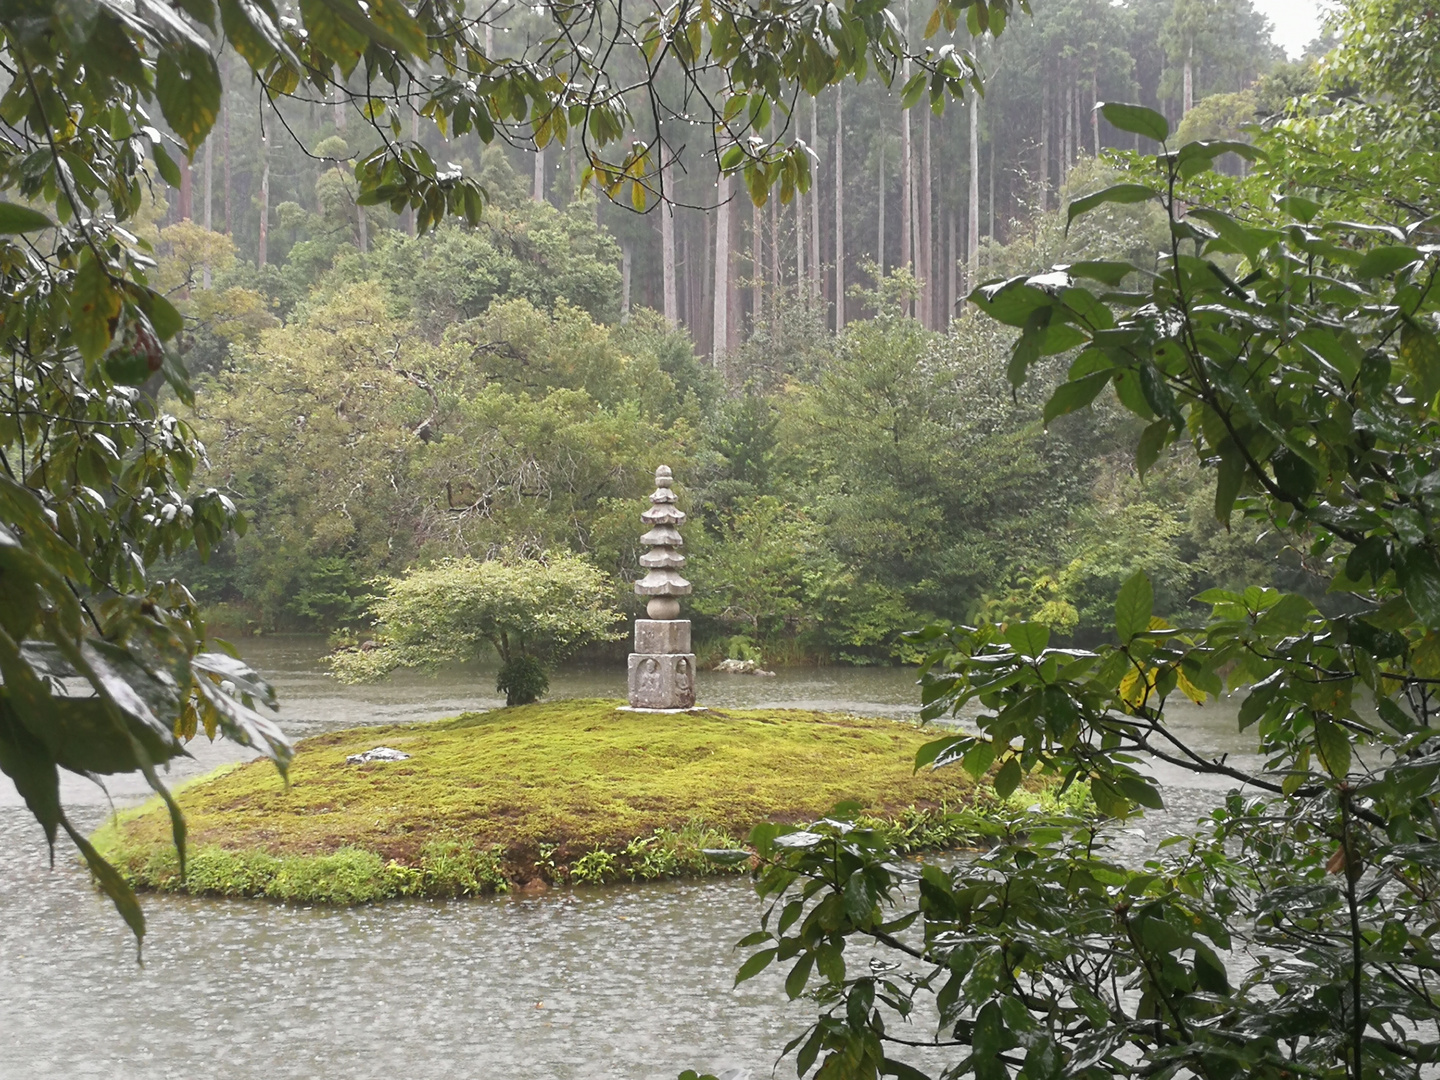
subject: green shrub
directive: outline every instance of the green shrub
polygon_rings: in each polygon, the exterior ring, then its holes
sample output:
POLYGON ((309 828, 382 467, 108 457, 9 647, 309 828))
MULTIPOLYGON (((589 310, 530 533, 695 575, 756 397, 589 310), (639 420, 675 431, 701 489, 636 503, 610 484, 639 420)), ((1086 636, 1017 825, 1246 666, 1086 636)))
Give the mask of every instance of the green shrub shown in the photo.
POLYGON ((533 657, 525 655, 515 655, 502 663, 496 677, 496 690, 505 694, 507 707, 534 703, 549 690, 548 677, 541 662, 533 657))

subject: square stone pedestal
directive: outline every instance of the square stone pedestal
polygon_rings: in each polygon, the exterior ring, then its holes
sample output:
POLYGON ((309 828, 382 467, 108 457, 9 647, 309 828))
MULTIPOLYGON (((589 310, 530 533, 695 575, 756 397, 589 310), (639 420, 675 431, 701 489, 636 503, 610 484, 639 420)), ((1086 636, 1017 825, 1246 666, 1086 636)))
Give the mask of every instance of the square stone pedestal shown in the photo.
POLYGON ((635 623, 634 646, 636 654, 687 654, 691 652, 691 621, 687 619, 664 620, 637 619, 635 623))
POLYGON ((636 620, 635 635, 636 652, 628 657, 628 694, 630 707, 649 709, 686 709, 695 705, 695 655, 690 652, 691 625, 689 620, 643 620, 636 620))

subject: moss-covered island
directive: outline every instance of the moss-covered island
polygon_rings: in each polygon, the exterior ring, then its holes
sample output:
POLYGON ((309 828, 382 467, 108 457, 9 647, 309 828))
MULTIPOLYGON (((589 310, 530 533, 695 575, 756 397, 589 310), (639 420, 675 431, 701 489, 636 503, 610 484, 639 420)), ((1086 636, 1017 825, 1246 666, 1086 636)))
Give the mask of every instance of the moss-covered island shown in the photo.
POLYGON ((614 701, 584 700, 506 708, 432 723, 350 729, 307 739, 299 747, 287 787, 267 761, 223 769, 186 786, 177 796, 189 824, 188 875, 182 883, 166 813, 157 803, 122 813, 97 833, 96 844, 139 888, 346 904, 400 896, 454 896, 550 883, 620 881, 722 872, 701 853, 707 848, 734 847, 761 820, 810 821, 844 801, 859 802, 869 817, 887 823, 911 848, 963 846, 987 831, 975 786, 960 769, 912 772, 914 750, 933 734, 895 721, 795 710, 716 710, 664 715, 623 712, 614 701), (346 757, 382 745, 410 754, 409 760, 349 765, 346 757))

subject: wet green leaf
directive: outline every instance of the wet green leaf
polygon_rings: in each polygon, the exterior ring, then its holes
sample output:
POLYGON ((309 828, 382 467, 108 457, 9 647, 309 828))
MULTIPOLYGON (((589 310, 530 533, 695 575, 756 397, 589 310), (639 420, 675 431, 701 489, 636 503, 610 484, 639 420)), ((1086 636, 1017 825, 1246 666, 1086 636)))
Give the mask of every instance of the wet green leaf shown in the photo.
POLYGON ((1413 548, 1404 554, 1396 573, 1405 597, 1417 617, 1430 629, 1440 629, 1440 568, 1437 564, 1435 556, 1428 548, 1413 548))
POLYGON ((1420 252, 1413 247, 1403 246, 1373 248, 1362 259, 1355 272, 1362 279, 1388 276, 1417 261, 1421 258, 1420 252))
POLYGON ((998 796, 1002 799, 1008 798, 1017 788, 1022 777, 1022 770, 1018 759, 1013 756, 1007 759, 996 774, 993 783, 994 788, 998 796))
POLYGON ((1165 117, 1156 111, 1140 105, 1115 102, 1102 102, 1095 106, 1112 126, 1124 132, 1138 134, 1155 142, 1164 142, 1170 135, 1169 124, 1165 117))
MULTIPOLYGON (((156 64, 156 95, 167 122, 193 156, 214 125, 218 116, 221 98, 220 74, 215 60, 207 50, 194 46, 180 47, 172 46, 161 51, 156 64)), ((157 150, 157 163, 165 172, 165 166, 157 150)))
POLYGON ((774 960, 778 950, 773 947, 755 953, 744 962, 737 973, 734 985, 738 985, 756 976, 767 967, 774 960))
POLYGON ((1113 185, 1093 194, 1072 201, 1067 208, 1067 221, 1072 222, 1077 218, 1102 205, 1113 203, 1118 204, 1131 204, 1149 201, 1159 198, 1159 192, 1149 186, 1130 183, 1113 185))
POLYGON ((73 282, 70 298, 71 330, 76 346, 87 361, 99 359, 111 342, 111 321, 117 317, 121 308, 121 296, 100 264, 87 249, 73 282))
POLYGON ((1338 779, 1342 779, 1349 774, 1351 763, 1351 743, 1350 738, 1342 726, 1326 718, 1317 716, 1315 720, 1315 738, 1318 755, 1327 772, 1338 779))
POLYGON ((1114 371, 1099 371, 1062 384, 1052 393, 1044 408, 1044 422, 1048 423, 1057 417, 1088 407, 1112 379, 1114 371))
POLYGON ((15 234, 40 230, 53 227, 53 222, 43 213, 28 207, 5 201, 0 201, 0 234, 15 234))
POLYGON ((1137 571, 1123 585, 1116 599, 1116 632, 1121 642, 1129 642, 1137 635, 1148 630, 1153 612, 1154 598, 1153 588, 1147 575, 1142 571, 1137 571))

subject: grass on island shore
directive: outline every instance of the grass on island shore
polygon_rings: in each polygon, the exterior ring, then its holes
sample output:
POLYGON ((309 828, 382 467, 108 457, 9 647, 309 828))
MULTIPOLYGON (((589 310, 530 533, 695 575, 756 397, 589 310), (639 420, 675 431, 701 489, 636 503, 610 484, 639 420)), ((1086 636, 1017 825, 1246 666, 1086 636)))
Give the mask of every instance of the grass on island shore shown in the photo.
POLYGON ((752 826, 762 821, 809 822, 843 802, 860 803, 869 821, 883 822, 903 849, 970 846, 996 830, 993 791, 978 788, 961 769, 913 772, 914 751, 937 733, 901 722, 797 710, 713 710, 684 714, 640 714, 618 710, 616 701, 572 700, 466 714, 448 721, 348 729, 300 742, 287 786, 265 760, 227 767, 184 786, 177 795, 189 827, 187 878, 181 881, 168 816, 157 800, 114 817, 94 837, 98 847, 138 889, 346 904, 403 896, 454 896, 563 883, 594 883, 732 872, 704 858, 703 849, 739 847, 752 826), (382 745, 404 751, 410 760, 351 766, 345 757, 382 745))

